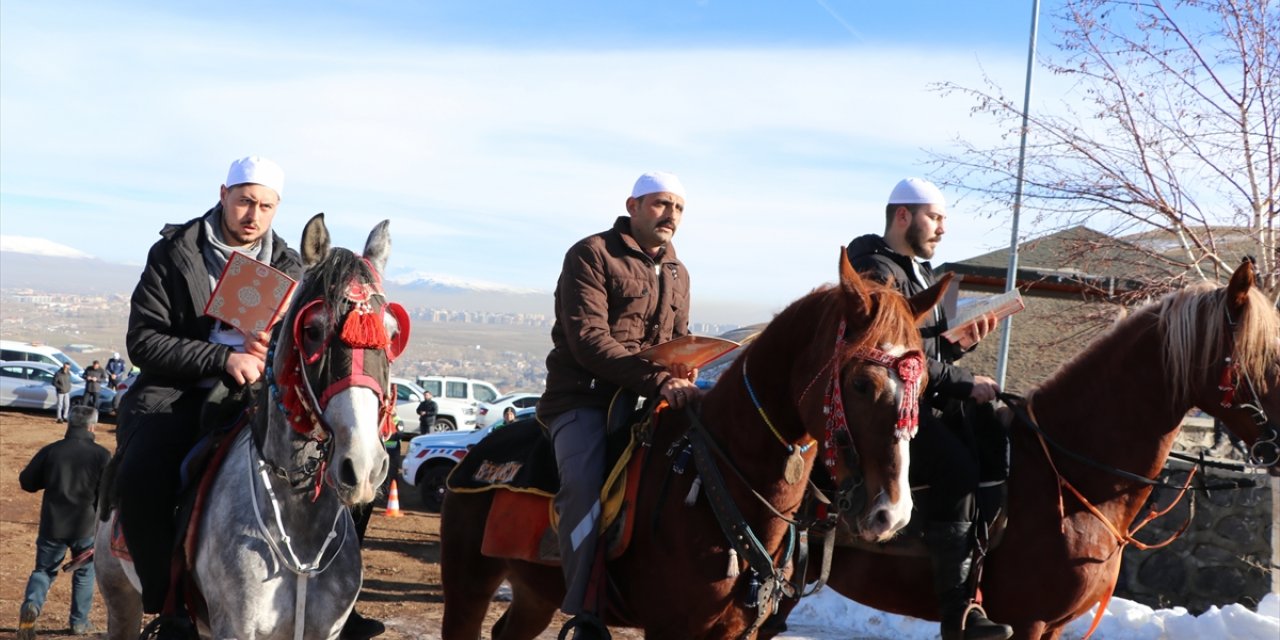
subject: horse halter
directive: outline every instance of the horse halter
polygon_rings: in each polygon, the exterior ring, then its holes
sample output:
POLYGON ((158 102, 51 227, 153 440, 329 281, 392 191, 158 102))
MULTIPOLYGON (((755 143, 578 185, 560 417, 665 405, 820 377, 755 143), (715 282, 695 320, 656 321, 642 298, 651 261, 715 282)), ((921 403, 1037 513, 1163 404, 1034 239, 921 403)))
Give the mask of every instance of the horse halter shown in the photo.
POLYGON ((1267 468, 1280 464, 1280 428, 1269 417, 1263 408, 1254 383, 1248 374, 1242 372, 1230 356, 1225 356, 1224 361, 1223 372, 1217 389, 1222 392, 1221 406, 1226 409, 1239 408, 1249 415, 1261 433, 1249 449, 1246 464, 1260 468, 1267 468), (1237 402, 1236 398, 1242 380, 1252 399, 1252 402, 1237 402))
MULTIPOLYGON (((1224 356, 1223 370, 1218 385, 1218 390, 1222 392, 1220 404, 1224 409, 1238 408, 1249 414, 1255 425, 1259 427, 1260 435, 1249 449, 1246 461, 1247 465, 1259 468, 1268 468, 1280 464, 1280 427, 1270 419, 1261 404, 1261 400, 1254 382, 1247 373, 1242 371, 1231 355, 1224 356), (1252 402, 1237 402, 1236 397, 1241 385, 1242 380, 1251 397, 1252 402)), ((1234 329, 1236 323, 1228 311, 1226 316, 1228 324, 1234 329)), ((1234 332, 1229 342, 1229 354, 1234 351, 1234 332)))
POLYGON ((329 318, 333 311, 323 297, 310 301, 294 315, 292 328, 293 350, 278 378, 282 389, 276 387, 277 380, 270 381, 279 408, 295 431, 315 441, 324 442, 333 432, 322 416, 330 400, 339 393, 352 387, 362 387, 372 390, 378 399, 380 435, 384 438, 394 431, 394 395, 378 381, 387 377, 389 366, 404 350, 409 336, 409 317, 401 305, 387 302, 377 271, 370 266, 369 270, 376 279, 368 284, 351 279, 343 291, 339 311, 345 310, 338 338, 349 348, 349 356, 335 357, 330 352, 330 342, 334 336, 329 331, 321 343, 308 348, 305 332, 309 321, 329 318), (334 380, 325 386, 319 397, 315 395, 311 378, 321 371, 328 371, 334 380), (384 323, 384 312, 397 322, 398 330, 393 337, 387 335, 384 323))

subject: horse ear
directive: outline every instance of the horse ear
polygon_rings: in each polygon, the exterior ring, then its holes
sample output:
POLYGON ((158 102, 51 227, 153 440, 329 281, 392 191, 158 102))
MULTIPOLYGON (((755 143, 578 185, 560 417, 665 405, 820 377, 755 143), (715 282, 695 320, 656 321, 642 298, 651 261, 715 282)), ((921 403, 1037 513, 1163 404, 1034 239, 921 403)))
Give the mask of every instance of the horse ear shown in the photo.
POLYGON ((928 289, 909 298, 909 305, 917 321, 921 320, 928 313, 939 303, 954 278, 954 273, 947 271, 940 280, 928 289))
POLYGON ((1246 258, 1234 272, 1227 286, 1226 303, 1233 317, 1239 317, 1239 312, 1241 312, 1247 303, 1249 290, 1255 285, 1255 274, 1252 260, 1246 258))
POLYGON ((850 264, 845 247, 841 247, 839 256, 840 286, 843 292, 848 299, 851 313, 859 317, 865 317, 870 315, 871 301, 867 292, 867 286, 865 281, 850 264))
POLYGON ((371 263, 379 275, 383 274, 391 249, 391 241, 389 233, 389 220, 382 220, 371 232, 367 240, 362 256, 371 263))
POLYGON ((304 267, 310 268, 316 265, 328 254, 330 247, 330 236, 324 223, 324 214, 321 212, 312 217, 304 227, 300 250, 303 261, 304 267))

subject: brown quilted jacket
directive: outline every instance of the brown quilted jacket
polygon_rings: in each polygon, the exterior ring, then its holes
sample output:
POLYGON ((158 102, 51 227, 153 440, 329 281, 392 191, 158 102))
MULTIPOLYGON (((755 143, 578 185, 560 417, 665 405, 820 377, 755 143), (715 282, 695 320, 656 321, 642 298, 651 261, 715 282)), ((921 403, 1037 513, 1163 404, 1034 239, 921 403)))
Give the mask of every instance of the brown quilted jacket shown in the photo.
POLYGON ((688 334, 689 274, 670 244, 656 260, 643 253, 630 233, 630 216, 620 216, 611 229, 585 238, 572 246, 566 254, 555 294, 555 322, 552 329, 553 348, 546 361, 548 371, 546 389, 538 404, 537 413, 545 425, 562 412, 581 407, 607 407, 615 391, 621 386, 647 397, 654 397, 669 375, 660 367, 632 355, 643 349, 688 334))

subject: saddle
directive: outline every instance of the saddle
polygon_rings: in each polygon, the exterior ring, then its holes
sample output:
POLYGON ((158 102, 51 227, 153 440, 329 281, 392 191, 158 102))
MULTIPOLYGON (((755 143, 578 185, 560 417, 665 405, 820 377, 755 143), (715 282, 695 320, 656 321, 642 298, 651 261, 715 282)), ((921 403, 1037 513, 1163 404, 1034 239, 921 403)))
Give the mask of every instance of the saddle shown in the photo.
MULTIPOLYGON (((204 610, 203 598, 190 578, 190 562, 196 550, 198 527, 194 526, 203 512, 204 501, 228 453, 240 434, 249 425, 256 388, 252 387, 229 387, 221 383, 212 388, 201 408, 200 421, 201 437, 184 458, 180 467, 180 489, 175 520, 176 528, 175 543, 172 553, 169 599, 165 606, 165 613, 175 613, 181 610, 179 599, 185 598, 186 612, 204 610)), ((103 519, 111 526, 110 549, 113 556, 132 562, 118 513, 109 507, 110 516, 103 519)), ((103 487, 102 496, 112 495, 113 487, 103 487)))
MULTIPOLYGON (((558 524, 552 500, 559 489, 559 478, 551 442, 546 430, 536 419, 530 418, 492 432, 477 444, 450 474, 446 484, 450 491, 462 493, 493 492, 493 504, 486 522, 481 551, 487 556, 521 560, 552 566, 559 566, 558 524)), ((649 434, 657 413, 646 408, 636 409, 636 396, 620 390, 610 407, 606 440, 608 474, 602 490, 601 528, 608 558, 615 558, 623 553, 629 543, 635 519, 633 507, 646 454, 649 434)))

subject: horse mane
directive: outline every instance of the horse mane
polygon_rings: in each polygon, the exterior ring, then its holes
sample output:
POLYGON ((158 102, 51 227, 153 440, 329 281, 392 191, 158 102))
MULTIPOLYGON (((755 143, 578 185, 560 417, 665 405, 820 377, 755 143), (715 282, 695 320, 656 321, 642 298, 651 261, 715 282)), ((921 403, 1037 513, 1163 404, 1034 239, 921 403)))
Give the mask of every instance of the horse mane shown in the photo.
POLYGON ((1207 283, 1200 283, 1169 294, 1149 307, 1156 308, 1165 340, 1165 363, 1175 382, 1174 400, 1190 398, 1197 383, 1205 373, 1215 371, 1223 357, 1220 345, 1235 340, 1231 356, 1239 371, 1256 385, 1258 393, 1265 393, 1267 380, 1280 369, 1280 315, 1260 291, 1251 287, 1248 291, 1248 301, 1240 318, 1229 318, 1226 288, 1207 283))
POLYGON ((1163 364, 1174 384, 1169 397, 1172 404, 1178 405, 1190 400, 1207 375, 1219 373, 1223 357, 1223 345, 1234 335, 1233 361, 1239 366, 1239 371, 1253 381, 1259 393, 1264 393, 1266 382, 1280 367, 1280 316, 1261 292, 1251 287, 1245 313, 1239 318, 1232 318, 1234 326, 1228 321, 1226 287, 1207 283, 1198 283, 1167 294, 1157 300, 1118 318, 1109 330, 1061 366, 1037 388, 1042 389, 1053 385, 1114 347, 1117 341, 1153 328, 1159 328, 1163 341, 1163 364))
MULTIPOLYGON (((353 274, 358 274, 356 278, 367 281, 378 281, 378 276, 374 274, 364 259, 346 248, 336 247, 331 249, 319 263, 307 269, 300 283, 294 299, 298 301, 307 301, 321 298, 331 304, 344 299, 346 289, 351 281, 353 274)), ((328 317, 329 323, 334 326, 342 316, 341 309, 332 307, 328 317)))
MULTIPOLYGON (((850 350, 865 346, 879 347, 873 342, 887 338, 899 341, 920 333, 906 299, 896 289, 868 278, 862 278, 869 303, 868 313, 870 325, 858 327, 847 327, 847 332, 851 334, 845 346, 850 350)), ((834 333, 839 321, 847 316, 847 310, 842 304, 832 304, 831 296, 839 298, 842 294, 839 284, 828 284, 816 288, 778 313, 769 325, 792 327, 792 331, 785 332, 789 340, 803 344, 821 344, 821 340, 815 341, 812 332, 793 330, 812 322, 819 328, 831 327, 830 345, 834 346, 835 337, 834 333)), ((829 348, 824 344, 823 349, 829 348)))

